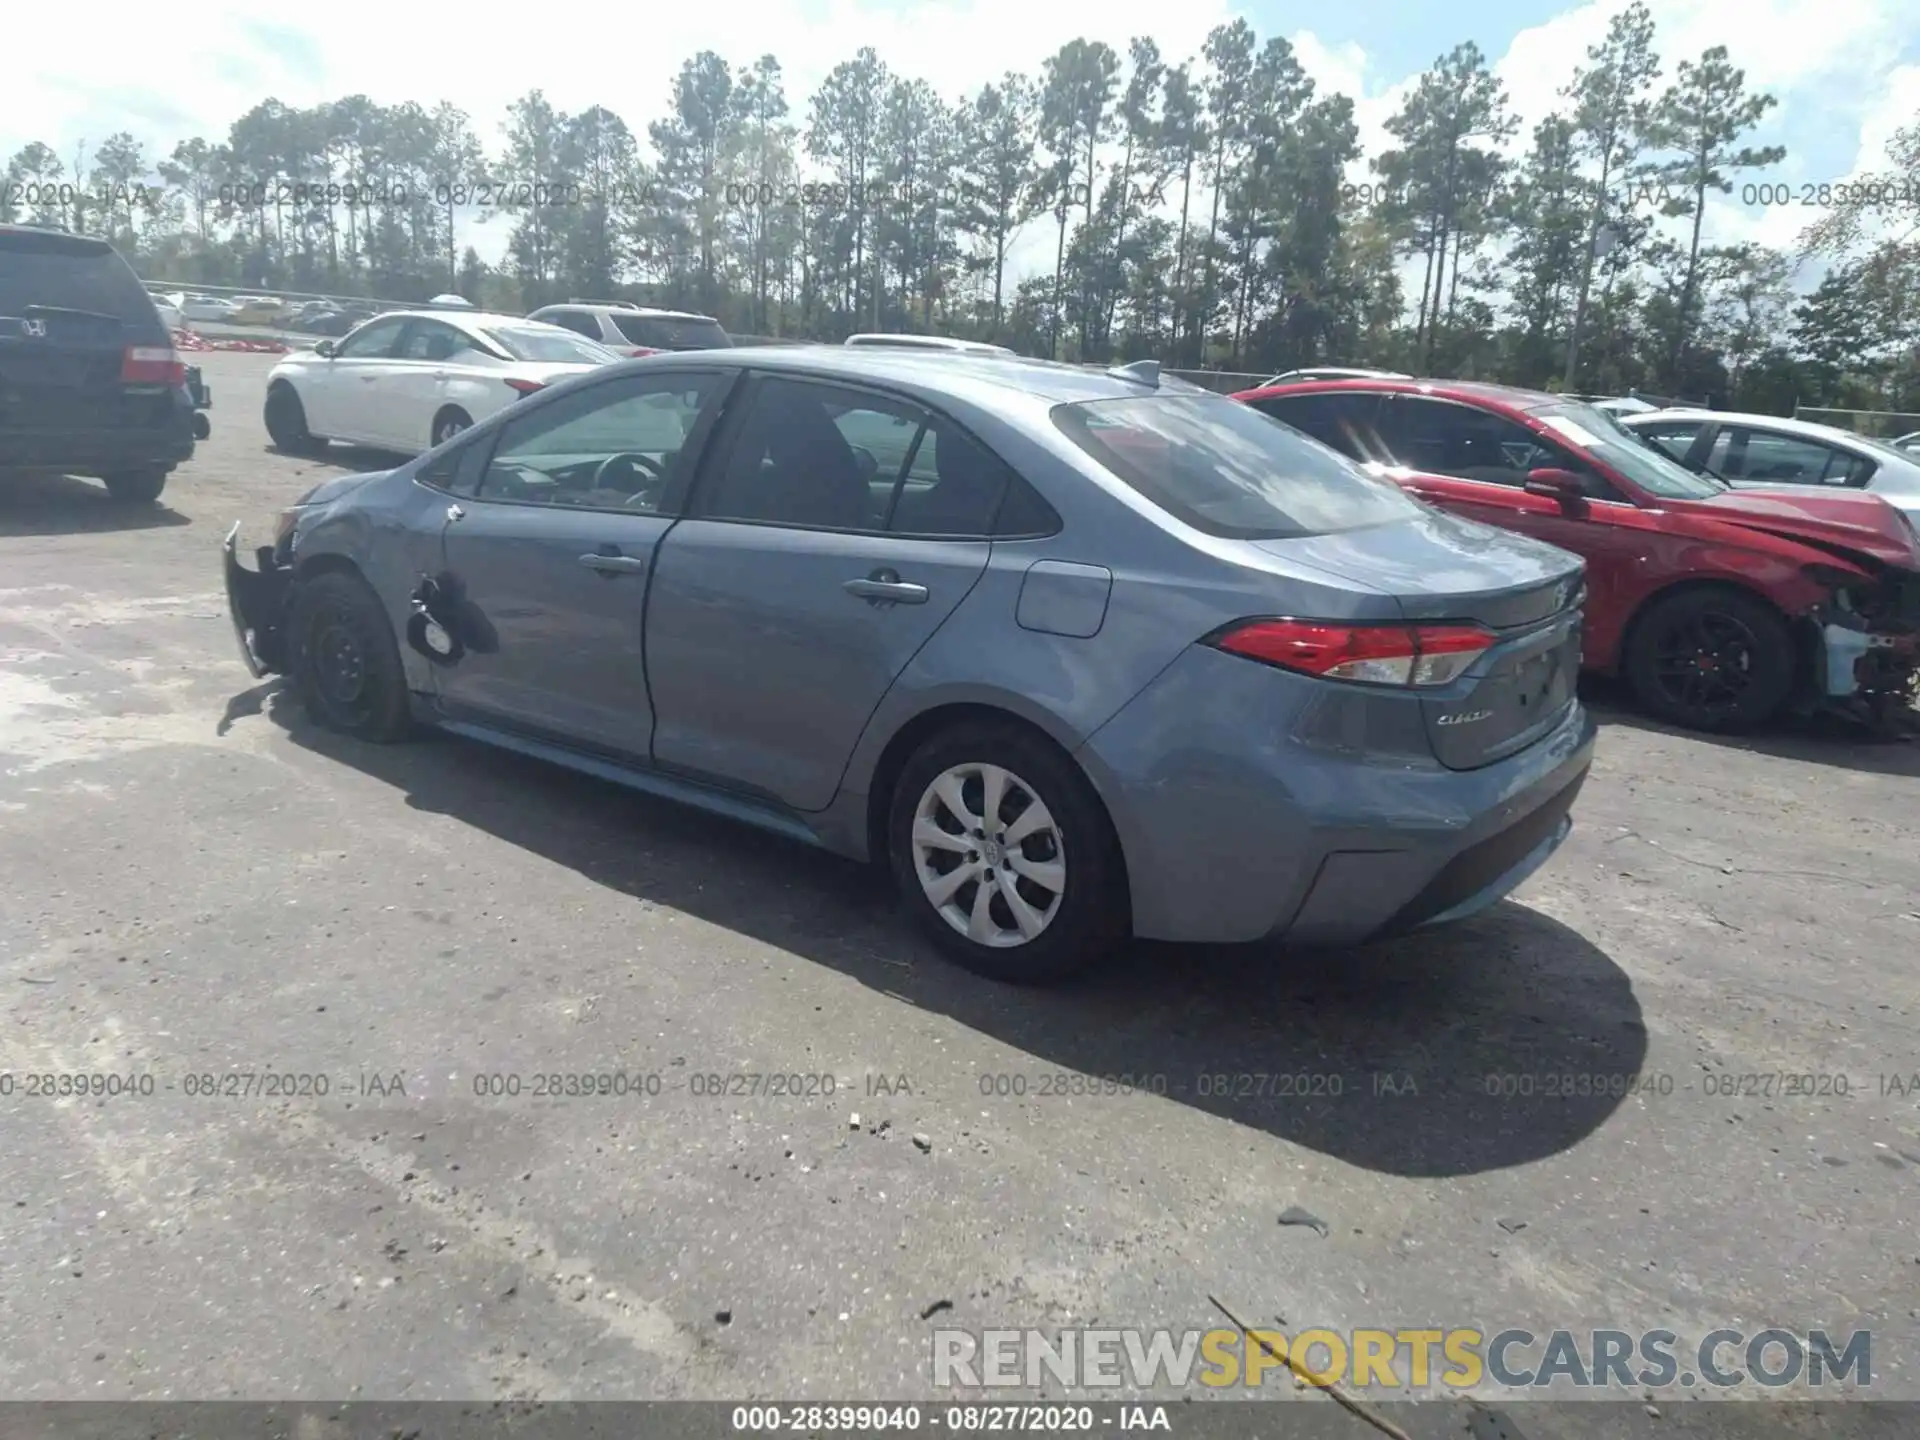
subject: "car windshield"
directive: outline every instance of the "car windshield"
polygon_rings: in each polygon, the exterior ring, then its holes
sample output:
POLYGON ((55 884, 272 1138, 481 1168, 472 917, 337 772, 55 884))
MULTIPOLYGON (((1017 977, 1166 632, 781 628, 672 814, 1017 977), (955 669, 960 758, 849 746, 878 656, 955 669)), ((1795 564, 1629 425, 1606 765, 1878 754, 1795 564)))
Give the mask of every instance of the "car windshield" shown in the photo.
POLYGON ((636 346, 677 350, 730 347, 730 340, 720 325, 712 319, 687 317, 664 317, 614 313, 611 317, 615 326, 624 337, 636 346))
POLYGON ((1340 531, 1406 518, 1418 513, 1418 505, 1393 484, 1373 477, 1334 451, 1253 409, 1227 399, 1198 394, 1161 395, 1061 405, 1052 412, 1056 426, 1095 461, 1171 516, 1210 535, 1248 539, 1283 538, 1340 531))
POLYGON ((1584 451, 1625 476, 1633 484, 1654 497, 1665 499, 1705 499, 1724 492, 1728 487, 1723 481, 1691 472, 1659 450, 1612 415, 1586 404, 1568 403, 1534 412, 1535 416, 1578 450, 1584 451))
POLYGON ((612 350, 559 327, 491 327, 481 332, 512 358, 526 362, 604 364, 619 358, 612 350))

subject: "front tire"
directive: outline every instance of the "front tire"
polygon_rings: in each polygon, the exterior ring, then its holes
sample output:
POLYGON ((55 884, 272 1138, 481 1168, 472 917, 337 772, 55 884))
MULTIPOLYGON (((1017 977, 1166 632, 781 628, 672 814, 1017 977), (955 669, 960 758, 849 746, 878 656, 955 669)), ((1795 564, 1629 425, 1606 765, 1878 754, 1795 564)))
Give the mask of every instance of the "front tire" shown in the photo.
POLYGON ((1010 726, 969 723, 936 733, 909 758, 896 781, 889 808, 888 857, 902 901, 938 949, 968 969, 1001 981, 1037 984, 1059 981, 1089 970, 1127 931, 1124 867, 1112 827, 1090 784, 1069 758, 1043 739, 1010 726))
POLYGON ((160 468, 148 468, 140 470, 116 473, 103 477, 103 482, 114 503, 126 505, 149 504, 156 502, 164 489, 168 476, 168 470, 160 468))
POLYGON ((328 442, 309 431, 303 405, 292 386, 283 381, 275 384, 269 389, 264 412, 264 422, 275 447, 288 455, 315 456, 324 451, 328 442))
POLYGON ((1685 591, 1654 602, 1634 624, 1626 658, 1626 675, 1638 701, 1654 716, 1695 730, 1728 732, 1752 728, 1772 718, 1788 700, 1797 668, 1792 633, 1778 612, 1760 600, 1733 589, 1716 587, 1685 591))
POLYGON ((288 628, 289 666, 296 690, 312 718, 329 729, 377 744, 403 739, 412 728, 406 675, 393 631, 380 600, 362 578, 341 571, 329 571, 298 582, 291 598, 288 628))

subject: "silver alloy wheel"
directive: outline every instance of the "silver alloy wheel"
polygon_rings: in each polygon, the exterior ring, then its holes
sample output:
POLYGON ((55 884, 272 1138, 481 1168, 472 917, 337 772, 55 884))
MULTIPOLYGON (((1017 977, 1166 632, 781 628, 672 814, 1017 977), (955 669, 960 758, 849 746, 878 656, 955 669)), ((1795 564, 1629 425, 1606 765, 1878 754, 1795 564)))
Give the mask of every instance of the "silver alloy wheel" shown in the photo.
POLYGON ((929 783, 916 808, 911 833, 915 873, 929 902, 954 930, 975 942, 993 948, 1014 948, 1034 941, 1057 916, 1067 886, 1064 844, 1059 825, 1033 788, 1012 772, 991 764, 969 763, 951 767, 929 783))
POLYGON ((433 442, 437 447, 470 426, 455 416, 447 416, 438 425, 433 437, 433 442))

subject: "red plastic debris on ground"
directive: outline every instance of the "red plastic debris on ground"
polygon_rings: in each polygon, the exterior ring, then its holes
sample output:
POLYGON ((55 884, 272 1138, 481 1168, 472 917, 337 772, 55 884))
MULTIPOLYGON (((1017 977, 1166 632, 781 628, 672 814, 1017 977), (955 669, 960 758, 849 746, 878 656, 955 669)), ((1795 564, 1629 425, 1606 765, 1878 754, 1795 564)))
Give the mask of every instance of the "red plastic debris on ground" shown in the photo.
POLYGON ((210 350, 276 354, 286 353, 289 347, 283 341, 268 339, 243 339, 209 338, 182 329, 174 332, 175 349, 186 351, 203 351, 210 350))

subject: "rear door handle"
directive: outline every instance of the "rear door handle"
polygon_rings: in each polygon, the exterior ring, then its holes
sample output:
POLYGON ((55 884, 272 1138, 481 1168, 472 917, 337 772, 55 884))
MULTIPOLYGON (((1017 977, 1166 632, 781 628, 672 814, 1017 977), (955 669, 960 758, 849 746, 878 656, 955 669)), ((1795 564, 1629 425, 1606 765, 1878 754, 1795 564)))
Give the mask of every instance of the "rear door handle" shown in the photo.
POLYGON ((931 593, 925 585, 900 581, 897 572, 880 568, 867 577, 852 579, 843 583, 843 588, 847 593, 870 601, 918 604, 927 602, 931 593))
POLYGON ((581 565, 608 575, 644 572, 648 563, 644 558, 612 554, 590 553, 579 557, 581 565))

